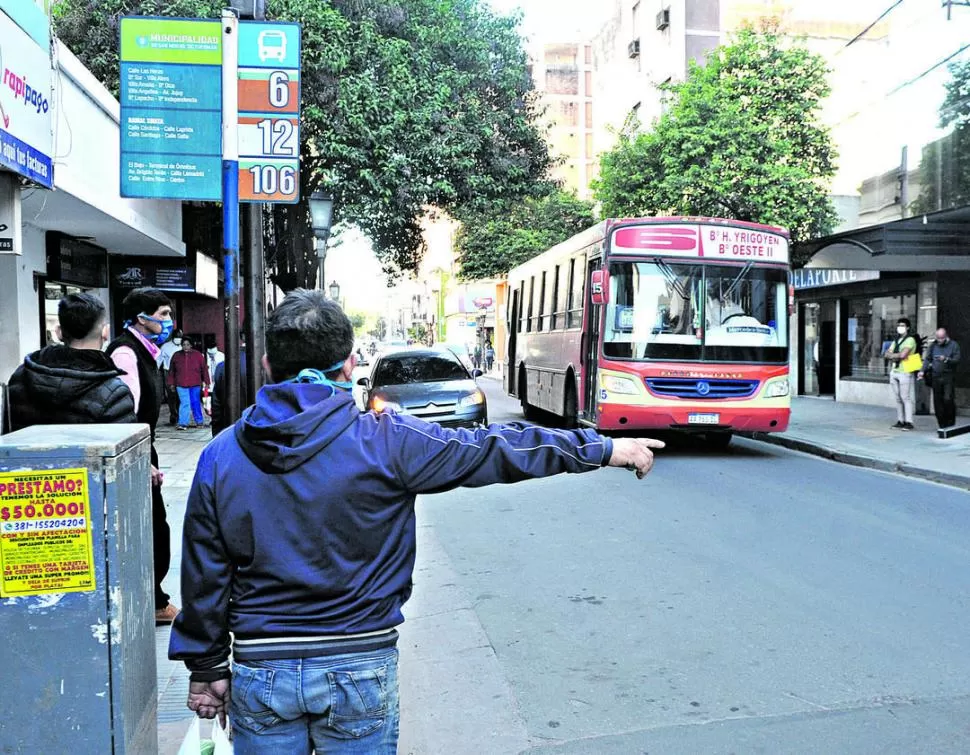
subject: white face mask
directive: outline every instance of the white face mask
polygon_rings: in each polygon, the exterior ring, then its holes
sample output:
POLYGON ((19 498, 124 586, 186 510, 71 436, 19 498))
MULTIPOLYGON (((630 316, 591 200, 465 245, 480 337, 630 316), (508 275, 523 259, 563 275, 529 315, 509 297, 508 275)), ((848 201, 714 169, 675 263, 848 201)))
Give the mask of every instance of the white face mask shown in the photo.
POLYGON ((217 352, 217 347, 213 347, 208 350, 209 355, 215 356, 217 352))
POLYGON ((907 332, 907 328, 904 326, 901 326, 897 327, 897 333, 900 335, 905 335, 907 332))
POLYGON ((179 346, 181 346, 182 340, 177 338, 175 339, 173 339, 173 341, 174 345, 179 346))

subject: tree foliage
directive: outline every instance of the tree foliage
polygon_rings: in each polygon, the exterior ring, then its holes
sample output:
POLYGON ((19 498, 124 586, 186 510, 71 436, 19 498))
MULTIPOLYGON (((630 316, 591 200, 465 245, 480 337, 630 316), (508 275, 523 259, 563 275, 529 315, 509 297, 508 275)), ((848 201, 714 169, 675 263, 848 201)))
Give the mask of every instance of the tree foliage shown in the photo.
POLYGON ((911 211, 917 214, 970 204, 970 60, 949 64, 950 79, 945 86, 945 95, 939 111, 939 126, 944 129, 951 128, 950 133, 924 147, 920 165, 920 194, 912 204, 911 211))
MULTIPOLYGON (((386 271, 415 271, 424 248, 419 220, 428 205, 454 212, 473 200, 502 199, 531 192, 550 164, 548 149, 535 123, 538 112, 517 18, 494 14, 485 0, 267 0, 267 18, 301 21, 303 38, 301 153, 301 204, 275 207, 267 222, 267 258, 278 262, 281 286, 313 285, 317 268, 306 198, 320 186, 335 196, 334 222, 356 225, 369 237, 386 271)), ((55 12, 56 33, 111 90, 118 90, 118 25, 120 15, 217 17, 224 3, 214 0, 59 0, 55 12)))
POLYGON ((836 218, 828 194, 827 182, 835 173, 835 152, 828 129, 819 123, 820 105, 830 91, 824 59, 799 45, 785 46, 776 26, 767 25, 760 29, 743 28, 730 43, 712 50, 703 66, 692 62, 684 81, 663 86, 668 99, 667 108, 649 131, 640 132, 630 123, 614 149, 602 157, 601 176, 594 188, 606 216, 683 215, 717 216, 785 226, 796 241, 829 232, 836 218))
POLYGON ((461 278, 468 280, 502 276, 514 267, 594 224, 595 220, 592 203, 579 199, 575 194, 556 188, 552 188, 545 193, 520 199, 475 204, 457 215, 462 224, 457 236, 456 243, 461 278))

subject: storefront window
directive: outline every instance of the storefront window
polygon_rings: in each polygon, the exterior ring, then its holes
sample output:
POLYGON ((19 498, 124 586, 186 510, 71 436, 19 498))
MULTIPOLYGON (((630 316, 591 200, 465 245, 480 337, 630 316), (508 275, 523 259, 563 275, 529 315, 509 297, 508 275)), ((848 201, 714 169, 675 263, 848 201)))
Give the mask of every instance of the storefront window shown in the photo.
POLYGON ((849 376, 863 378, 885 378, 889 373, 889 365, 882 356, 896 337, 896 325, 899 318, 906 318, 915 323, 916 319, 916 294, 906 294, 865 299, 848 299, 848 313, 846 339, 851 350, 850 369, 849 376))

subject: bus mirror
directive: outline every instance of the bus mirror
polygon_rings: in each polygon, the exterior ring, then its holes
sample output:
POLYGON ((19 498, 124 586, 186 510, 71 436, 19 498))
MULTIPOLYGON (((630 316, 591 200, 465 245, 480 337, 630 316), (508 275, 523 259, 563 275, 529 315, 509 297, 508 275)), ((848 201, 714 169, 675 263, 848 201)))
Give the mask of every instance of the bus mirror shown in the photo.
POLYGON ((601 269, 593 271, 591 275, 591 300, 593 304, 601 305, 606 303, 608 295, 608 284, 609 280, 607 272, 601 269))

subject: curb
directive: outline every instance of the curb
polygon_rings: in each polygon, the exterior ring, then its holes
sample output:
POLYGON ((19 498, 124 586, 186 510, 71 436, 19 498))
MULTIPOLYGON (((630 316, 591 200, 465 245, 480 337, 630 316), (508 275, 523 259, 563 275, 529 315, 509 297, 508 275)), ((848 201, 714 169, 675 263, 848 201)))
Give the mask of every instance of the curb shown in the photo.
POLYGON ((903 463, 836 450, 811 441, 782 435, 757 432, 746 435, 750 439, 813 455, 843 464, 915 478, 965 490, 970 490, 970 476, 960 475, 926 469, 903 463))

